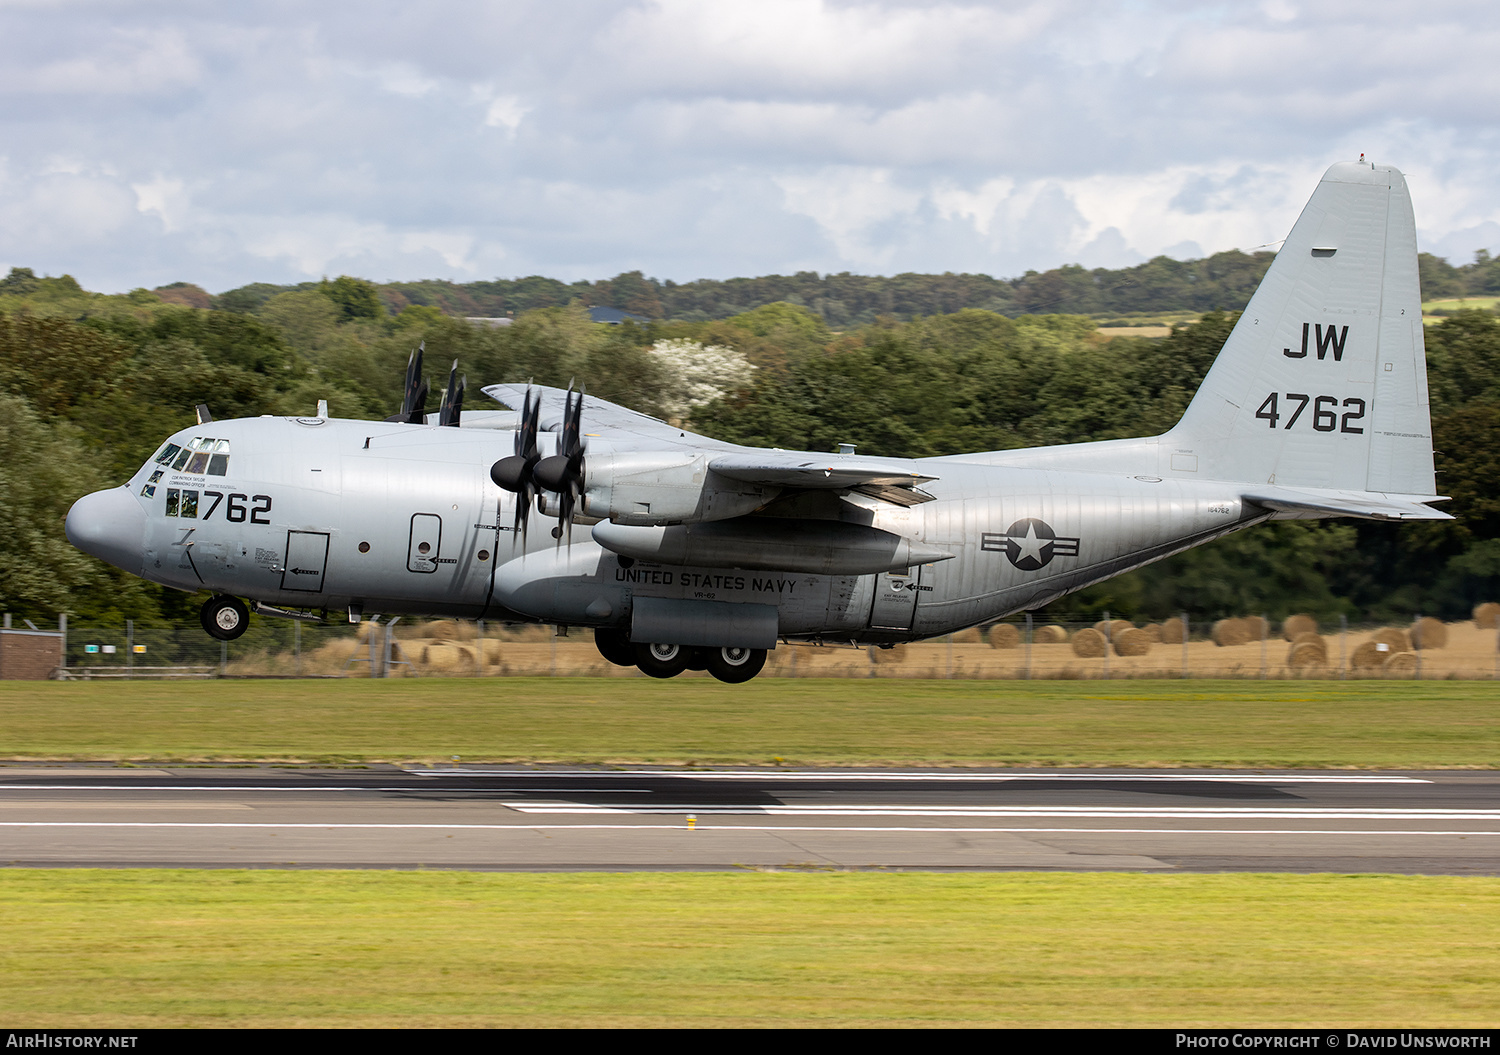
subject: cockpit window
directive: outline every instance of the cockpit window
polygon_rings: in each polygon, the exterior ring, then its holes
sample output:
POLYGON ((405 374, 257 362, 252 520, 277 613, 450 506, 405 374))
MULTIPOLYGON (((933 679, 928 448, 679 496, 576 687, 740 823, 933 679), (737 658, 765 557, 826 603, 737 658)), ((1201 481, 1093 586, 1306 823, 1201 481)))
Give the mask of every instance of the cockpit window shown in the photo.
POLYGON ((209 475, 225 476, 227 471, 230 444, 228 440, 220 439, 215 442, 209 461, 208 470, 209 475))
POLYGON ((155 459, 156 463, 170 466, 174 471, 221 476, 227 475, 230 449, 230 441, 211 437, 194 437, 181 446, 169 443, 155 459))

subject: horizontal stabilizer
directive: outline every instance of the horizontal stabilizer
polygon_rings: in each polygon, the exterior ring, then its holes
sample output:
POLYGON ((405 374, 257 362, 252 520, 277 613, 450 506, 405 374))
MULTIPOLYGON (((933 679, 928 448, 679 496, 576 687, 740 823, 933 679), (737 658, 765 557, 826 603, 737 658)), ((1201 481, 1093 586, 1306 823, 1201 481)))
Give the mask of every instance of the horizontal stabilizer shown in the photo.
POLYGON ((1264 487, 1243 493, 1244 500, 1274 511, 1330 516, 1344 516, 1377 520, 1452 520, 1451 515, 1432 508, 1424 503, 1443 500, 1435 496, 1426 498, 1415 497, 1405 501, 1390 496, 1370 493, 1322 491, 1318 492, 1275 487, 1264 487))

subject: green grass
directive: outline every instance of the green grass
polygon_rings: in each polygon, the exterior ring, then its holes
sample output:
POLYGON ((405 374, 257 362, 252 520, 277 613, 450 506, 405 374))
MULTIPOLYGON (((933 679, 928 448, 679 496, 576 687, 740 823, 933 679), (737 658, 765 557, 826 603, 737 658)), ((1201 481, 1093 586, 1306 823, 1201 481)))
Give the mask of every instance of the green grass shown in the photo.
POLYGON ((1486 296, 1476 296, 1463 298, 1448 298, 1423 301, 1422 310, 1424 314, 1437 310, 1494 310, 1496 305, 1500 301, 1500 297, 1486 296))
POLYGON ((1492 1026, 1500 1014, 1500 879, 1482 877, 852 873, 556 875, 464 873, 0 870, 0 968, 6 983, 0 1022, 8 1027, 321 1026, 735 1026, 818 1025, 1197 1026, 1492 1026))
POLYGON ((732 687, 705 680, 664 682, 630 679, 517 678, 481 680, 135 683, 0 683, 0 758, 154 762, 245 761, 363 762, 440 760, 592 763, 867 764, 1372 767, 1379 768, 1496 767, 1500 762, 1500 686, 1488 682, 1134 681, 1021 682, 769 679, 732 687))

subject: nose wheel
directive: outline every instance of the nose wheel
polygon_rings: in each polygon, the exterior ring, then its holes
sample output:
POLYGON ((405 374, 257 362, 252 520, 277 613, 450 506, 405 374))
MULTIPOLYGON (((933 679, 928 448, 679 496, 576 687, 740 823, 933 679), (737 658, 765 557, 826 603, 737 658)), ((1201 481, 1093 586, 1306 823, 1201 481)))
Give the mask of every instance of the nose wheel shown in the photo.
POLYGON ((244 633, 248 626, 249 612, 247 606, 237 598, 226 595, 218 595, 205 602, 200 611, 200 618, 203 628, 210 636, 220 640, 227 641, 236 639, 244 633))

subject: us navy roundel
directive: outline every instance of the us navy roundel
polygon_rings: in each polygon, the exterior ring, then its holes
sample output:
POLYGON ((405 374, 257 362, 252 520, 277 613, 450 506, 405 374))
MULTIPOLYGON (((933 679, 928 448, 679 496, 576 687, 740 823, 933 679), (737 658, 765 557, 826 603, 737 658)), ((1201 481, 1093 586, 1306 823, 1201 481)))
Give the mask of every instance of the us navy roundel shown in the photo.
POLYGON ((1056 556, 1078 556, 1080 539, 1076 537, 1058 537, 1050 525, 1040 519, 1026 518, 1013 523, 1005 533, 984 532, 980 543, 983 551, 1003 551, 1012 565, 1023 571, 1039 570, 1049 564, 1056 556))

